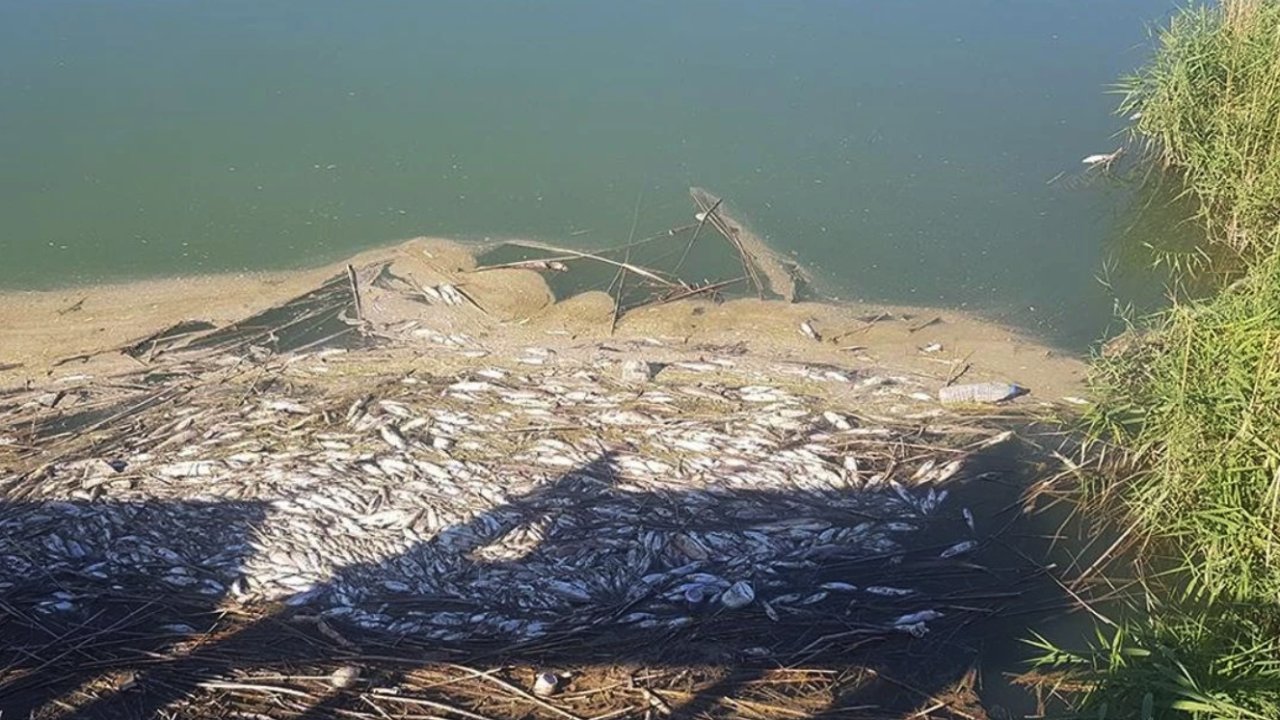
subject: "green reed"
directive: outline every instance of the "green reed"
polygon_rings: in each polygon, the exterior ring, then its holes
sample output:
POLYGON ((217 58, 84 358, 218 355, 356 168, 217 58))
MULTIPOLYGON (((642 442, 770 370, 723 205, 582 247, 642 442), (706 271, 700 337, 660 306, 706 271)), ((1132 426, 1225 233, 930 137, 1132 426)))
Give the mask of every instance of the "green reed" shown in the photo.
POLYGON ((1200 201, 1201 213, 1212 237, 1244 255, 1264 254, 1274 249, 1272 229, 1280 220, 1280 4, 1274 0, 1226 0, 1218 5, 1189 8, 1179 13, 1158 34, 1158 46, 1153 61, 1119 85, 1124 96, 1121 111, 1134 118, 1133 132, 1165 165, 1183 174, 1190 192, 1200 201))
MULTIPOLYGON (((1180 177, 1213 244, 1234 254, 1232 281, 1209 298, 1177 301, 1172 308, 1136 325, 1123 349, 1096 357, 1091 373, 1094 406, 1085 418, 1085 433, 1105 454, 1104 468, 1081 485, 1082 503, 1125 527, 1138 542, 1132 557, 1138 583, 1115 612, 1118 626, 1102 628, 1083 650, 1059 647, 1039 637, 1031 643, 1040 652, 1033 675, 1040 686, 1059 689, 1083 718, 1280 718, 1280 0, 1225 0, 1217 5, 1182 9, 1159 34, 1155 56, 1145 68, 1122 82, 1122 111, 1133 118, 1133 133, 1160 166, 1180 177)), ((1193 275, 1208 266, 1197 262, 1179 269, 1193 275)))

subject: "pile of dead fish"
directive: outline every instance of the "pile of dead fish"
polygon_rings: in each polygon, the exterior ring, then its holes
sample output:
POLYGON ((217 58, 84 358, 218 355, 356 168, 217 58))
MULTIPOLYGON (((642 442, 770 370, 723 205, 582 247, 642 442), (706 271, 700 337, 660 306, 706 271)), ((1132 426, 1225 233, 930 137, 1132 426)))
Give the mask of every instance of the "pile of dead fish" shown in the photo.
MULTIPOLYGON (((779 621, 897 599, 876 621, 891 630, 921 635, 942 615, 916 587, 849 571, 857 561, 879 557, 902 578, 914 559, 961 563, 979 544, 972 515, 946 488, 966 473, 964 451, 926 452, 924 422, 880 423, 853 414, 861 399, 889 391, 907 397, 917 388, 876 378, 826 377, 820 368, 800 374, 843 384, 840 406, 775 385, 734 383, 716 363, 686 363, 639 387, 627 386, 599 365, 539 367, 517 362, 510 367, 478 364, 462 376, 413 375, 365 384, 363 392, 289 392, 288 381, 256 394, 241 386, 209 389, 129 419, 148 439, 126 437, 51 463, 0 511, 0 597, 26 598, 39 614, 82 614, 101 594, 157 592, 209 598, 211 604, 277 602, 359 627, 458 642, 479 638, 531 639, 565 628, 602 627, 648 631, 680 628, 702 616, 738 613, 779 621)), ((955 444, 969 449, 1007 436, 971 427, 955 444)))

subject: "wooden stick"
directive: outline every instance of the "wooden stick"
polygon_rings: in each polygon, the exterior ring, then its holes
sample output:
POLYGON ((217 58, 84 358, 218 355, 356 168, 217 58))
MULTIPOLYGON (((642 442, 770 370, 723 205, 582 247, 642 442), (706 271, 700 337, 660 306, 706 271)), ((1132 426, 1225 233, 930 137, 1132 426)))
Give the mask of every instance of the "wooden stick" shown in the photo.
POLYGON ((969 351, 958 363, 953 364, 952 369, 943 385, 948 387, 955 383, 971 369, 972 365, 967 361, 973 356, 973 351, 969 351), (960 368, 958 372, 956 370, 957 366, 960 368))
POLYGON ((273 694, 279 694, 308 699, 313 699, 313 694, 291 688, 259 684, 218 681, 204 681, 196 684, 200 687, 208 689, 239 690, 261 692, 273 694))
POLYGON ((700 219, 693 235, 672 272, 675 273, 681 268, 698 237, 711 215, 720 205, 723 201, 722 197, 711 206, 710 210, 702 214, 702 218, 700 219))
POLYGON ((567 256, 554 256, 545 258, 513 261, 499 264, 479 266, 470 272, 480 272, 505 269, 555 270, 550 266, 551 263, 564 261, 570 259, 580 259, 575 256, 569 255, 567 256))
POLYGON ((613 336, 620 313, 625 294, 626 268, 629 263, 631 254, 631 247, 638 223, 638 217, 643 196, 643 187, 638 193, 633 213, 633 219, 628 239, 623 263, 615 277, 619 283, 618 293, 613 312, 610 325, 609 335, 613 336))
POLYGON ((489 717, 470 712, 454 706, 430 700, 387 693, 378 693, 371 696, 376 698, 431 708, 458 715, 473 720, 491 720, 489 717))
POLYGON ((483 314, 487 316, 490 314, 471 296, 471 294, 458 285, 454 285, 453 287, 460 295, 483 314))
POLYGON ((361 298, 358 283, 357 273, 352 265, 348 263, 346 270, 350 286, 351 293, 354 303, 354 307, 357 321, 364 322, 361 298))
POLYGON ((694 287, 675 295, 662 298, 658 301, 658 305, 676 301, 707 292, 711 292, 732 284, 740 282, 747 279, 744 275, 733 279, 718 282, 698 287, 694 287))
POLYGON ((544 250, 566 254, 579 258, 593 260, 617 267, 624 267, 629 271, 667 287, 678 287, 677 283, 658 275, 654 272, 633 264, 611 260, 595 254, 558 247, 532 241, 517 240, 507 243, 516 246, 544 250))

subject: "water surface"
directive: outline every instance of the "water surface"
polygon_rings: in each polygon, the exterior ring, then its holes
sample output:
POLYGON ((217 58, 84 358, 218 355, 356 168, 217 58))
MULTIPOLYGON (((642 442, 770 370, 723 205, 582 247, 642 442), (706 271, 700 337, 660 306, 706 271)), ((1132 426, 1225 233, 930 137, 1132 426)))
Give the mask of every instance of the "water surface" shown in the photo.
MULTIPOLYGON (((727 197, 773 243, 813 268, 833 295, 875 301, 966 306, 1076 349, 1098 336, 1112 314, 1113 296, 1097 279, 1125 219, 1126 189, 1108 182, 1046 182, 1061 173, 1077 174, 1081 156, 1114 148, 1121 124, 1106 86, 1145 58, 1148 26, 1172 10, 1168 0, 1104 0, 837 2, 415 2, 92 0, 0 2, 0 287, 42 287, 145 276, 312 264, 412 235, 519 236, 597 248, 625 240, 638 196, 640 231, 657 231, 689 219, 688 185, 701 185, 727 197)), ((1121 295, 1150 298, 1150 288, 1136 280, 1121 295)))

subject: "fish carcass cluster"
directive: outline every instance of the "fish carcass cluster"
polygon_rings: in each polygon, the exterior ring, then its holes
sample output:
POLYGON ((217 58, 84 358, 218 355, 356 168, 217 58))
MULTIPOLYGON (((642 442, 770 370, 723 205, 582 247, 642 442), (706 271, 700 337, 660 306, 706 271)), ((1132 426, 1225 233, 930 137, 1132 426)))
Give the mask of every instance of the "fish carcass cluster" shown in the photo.
MULTIPOLYGON (((491 359, 440 378, 423 371, 332 385, 306 361, 288 363, 266 389, 246 382, 209 383, 171 403, 156 403, 130 418, 132 431, 54 459, 37 472, 5 479, 7 499, 0 517, 0 596, 26 596, 39 614, 81 614, 95 595, 118 591, 176 593, 244 604, 275 602, 365 629, 458 642, 479 639, 531 639, 564 628, 605 627, 647 631, 677 629, 709 614, 750 613, 764 620, 837 612, 897 597, 905 604, 875 620, 886 628, 920 635, 942 615, 916 590, 841 570, 870 557, 899 568, 919 555, 934 564, 963 561, 977 545, 971 513, 948 496, 947 481, 963 470, 963 455, 921 452, 929 420, 879 422, 850 410, 904 399, 917 389, 908 382, 777 368, 772 385, 733 374, 732 361, 677 363, 640 388, 616 381, 616 366, 594 363, 503 366, 491 359), (840 386, 839 404, 791 386, 816 379, 840 386), (944 516, 952 536, 940 540, 928 530, 944 516)), ((956 445, 1001 439, 993 432, 972 428, 956 445)), ((338 355, 322 371, 342 366, 338 355)))

